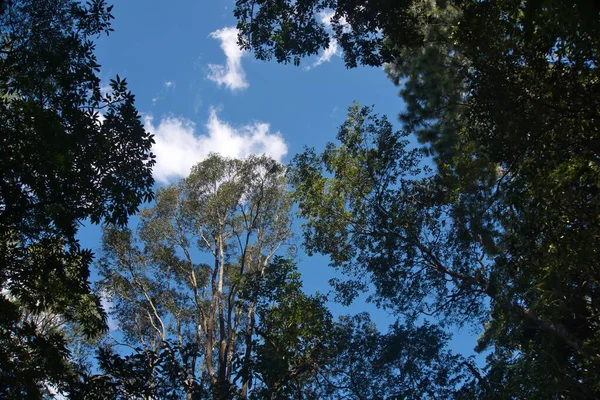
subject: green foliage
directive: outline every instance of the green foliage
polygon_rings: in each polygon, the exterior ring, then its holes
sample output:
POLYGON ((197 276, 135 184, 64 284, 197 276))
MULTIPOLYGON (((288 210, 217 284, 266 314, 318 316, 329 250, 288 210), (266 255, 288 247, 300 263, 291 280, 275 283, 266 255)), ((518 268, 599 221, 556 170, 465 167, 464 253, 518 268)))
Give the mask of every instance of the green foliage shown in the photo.
MULTIPOLYGON (((424 46, 423 55, 433 47, 443 62, 436 68, 413 67, 399 56, 400 63, 391 65, 390 72, 409 89, 411 82, 426 82, 420 88, 402 93, 409 104, 420 104, 421 108, 409 109, 403 119, 433 131, 426 135, 415 128, 421 140, 431 145, 440 171, 441 201, 452 204, 452 217, 458 226, 457 232, 466 243, 480 242, 485 255, 492 260, 488 293, 493 298, 491 319, 479 347, 493 346, 495 352, 489 359, 491 379, 496 380, 503 396, 549 397, 558 394, 573 398, 597 397, 599 367, 597 325, 597 254, 599 209, 595 197, 598 187, 596 168, 599 97, 593 90, 598 84, 599 10, 588 2, 524 1, 466 3, 456 11, 455 23, 449 23, 451 44, 424 46), (436 91, 428 79, 437 76, 439 82, 452 82, 453 94, 440 97, 451 101, 439 104, 426 100, 436 91)), ((422 56, 406 58, 424 63, 431 59, 422 56)), ((402 52, 411 51, 403 44, 398 45, 402 52)))
POLYGON ((152 199, 152 138, 144 129, 134 104, 134 96, 126 89, 126 82, 118 77, 111 81, 111 92, 105 95, 100 92, 99 66, 94 55, 93 37, 110 32, 111 8, 102 0, 91 1, 86 4, 65 0, 22 1, 1 2, 0 23, 0 137, 0 287, 2 291, 2 324, 0 330, 0 345, 4 350, 0 362, 0 384, 13 398, 34 397, 48 385, 59 386, 67 376, 65 362, 68 352, 60 329, 48 331, 44 327, 25 319, 26 315, 58 315, 63 323, 79 325, 88 338, 101 333, 107 325, 98 298, 90 292, 88 278, 92 252, 80 247, 75 237, 81 220, 124 224, 142 202, 152 199))
MULTIPOLYGON (((351 279, 345 282, 333 281, 342 300, 348 303, 371 283, 376 287, 371 300, 414 321, 424 315, 431 315, 443 322, 485 324, 486 330, 480 341, 479 350, 494 348, 488 359, 487 390, 507 398, 526 392, 532 397, 561 393, 576 393, 578 397, 593 397, 597 367, 593 309, 594 295, 569 279, 591 282, 593 275, 553 275, 554 270, 566 273, 574 261, 579 269, 593 256, 587 248, 558 254, 545 247, 539 236, 528 237, 534 221, 506 219, 506 213, 520 208, 524 204, 510 204, 512 196, 502 197, 504 185, 501 179, 486 198, 486 187, 471 194, 467 191, 449 192, 442 175, 418 168, 421 162, 418 150, 408 150, 403 132, 394 132, 388 120, 371 114, 371 109, 353 105, 339 133, 340 146, 329 144, 321 155, 309 149, 294 159, 290 173, 301 216, 306 219, 304 237, 308 251, 329 254, 332 266, 340 268, 351 279), (536 372, 525 382, 521 376, 525 370, 536 366, 536 372), (485 214, 473 214, 473 208, 488 206, 485 214), (486 203, 492 195, 495 202, 486 203)), ((593 240, 588 229, 582 239, 593 240)))
POLYGON ((351 0, 302 0, 298 1, 278 0, 237 0, 234 14, 238 20, 239 42, 242 48, 253 50, 258 59, 266 60, 274 58, 279 62, 299 64, 302 57, 313 55, 328 47, 331 40, 336 40, 344 51, 344 59, 348 67, 355 67, 359 64, 378 66, 391 60, 391 53, 386 45, 386 38, 392 37, 403 42, 419 43, 423 41, 422 27, 428 22, 419 11, 421 3, 429 3, 424 1, 398 0, 378 0, 361 3, 351 0), (333 12, 331 20, 326 22, 322 20, 323 12, 333 12))
POLYGON ((473 368, 473 361, 451 354, 446 345, 447 336, 437 327, 426 323, 421 326, 397 323, 389 327, 389 332, 381 334, 365 312, 354 316, 341 317, 334 330, 331 346, 333 359, 328 362, 330 369, 324 384, 327 389, 327 398, 338 399, 354 398, 361 399, 441 399, 452 398, 457 388, 473 379, 467 367, 473 368))
POLYGON ((396 132, 386 118, 371 114, 371 109, 354 104, 350 109, 348 119, 342 126, 338 135, 341 145, 329 144, 320 156, 310 149, 294 158, 289 177, 295 188, 301 216, 306 219, 304 237, 308 251, 328 254, 334 266, 356 279, 349 282, 334 281, 342 300, 349 304, 370 281, 374 283, 377 291, 377 301, 415 318, 421 313, 430 313, 438 306, 434 304, 450 295, 461 307, 444 307, 446 316, 460 316, 471 307, 474 314, 479 307, 475 294, 461 287, 452 288, 435 271, 447 269, 439 260, 448 260, 457 279, 465 275, 475 275, 479 265, 475 262, 477 254, 461 247, 461 242, 452 243, 452 237, 442 223, 447 218, 444 207, 423 207, 435 182, 427 168, 421 168, 421 157, 418 149, 408 150, 407 133, 396 132), (444 238, 448 240, 447 246, 438 246, 444 238))
MULTIPOLYGON (((600 9, 591 1, 370 1, 359 5, 351 1, 297 1, 238 2, 237 14, 241 44, 256 51, 257 57, 297 61, 333 38, 341 44, 347 66, 387 64, 386 69, 407 105, 400 118, 407 133, 415 134, 437 166, 435 172, 419 175, 407 150, 390 154, 398 140, 382 146, 354 108, 341 130, 339 147, 331 146, 321 155, 308 151, 296 158, 293 176, 302 215, 308 220, 305 239, 310 250, 331 255, 334 265, 361 279, 337 283, 340 295, 350 300, 366 284, 365 271, 377 290, 374 300, 411 316, 433 314, 448 321, 486 323, 478 348, 493 350, 488 359, 488 388, 501 398, 598 397, 598 353, 598 237, 598 144, 600 9), (283 24, 302 25, 309 21, 324 29, 297 38, 278 28, 283 24), (319 11, 333 11, 332 30, 318 24, 319 11), (359 126, 358 141, 347 134, 348 126, 359 126)), ((386 137, 390 127, 380 122, 377 137, 386 137)))
POLYGON ((11 399, 34 398, 48 392, 48 388, 42 386, 42 381, 64 387, 76 382, 77 377, 67 359, 69 353, 61 328, 62 321, 59 316, 46 313, 32 313, 3 297, 0 301, 2 311, 0 315, 1 343, 0 356, 3 361, 1 368, 2 374, 2 381, 0 385, 0 395, 4 398, 11 399))
POLYGON ((276 257, 271 264, 259 289, 260 293, 257 308, 258 325, 256 329, 257 335, 255 342, 256 354, 252 365, 253 387, 250 398, 259 399, 314 397, 318 394, 318 375, 326 372, 331 359, 328 345, 333 327, 333 318, 325 306, 326 298, 321 295, 307 295, 303 292, 300 277, 292 261, 276 257))
POLYGON ((271 265, 272 271, 265 283, 265 293, 258 308, 259 324, 257 328, 256 359, 252 371, 256 380, 250 398, 263 399, 283 398, 372 399, 397 398, 407 399, 452 398, 458 385, 469 383, 473 379, 469 367, 474 369, 472 361, 450 353, 446 346, 447 337, 440 328, 426 323, 419 326, 415 324, 393 324, 386 334, 381 334, 366 313, 341 317, 335 322, 326 307, 326 298, 320 295, 308 296, 301 291, 300 278, 295 269, 295 265, 288 260, 276 259, 271 265))
MULTIPOLYGON (((122 356, 105 347, 99 347, 97 357, 99 374, 83 374, 83 380, 72 387, 70 393, 70 398, 90 400, 111 399, 159 399, 174 400, 184 398, 186 392, 180 384, 178 375, 182 372, 166 350, 160 353, 150 352, 144 352, 141 348, 132 354, 122 356), (161 370, 160 376, 155 374, 155 370, 161 370)), ((199 388, 188 391, 194 394, 194 398, 201 398, 199 388)))
MULTIPOLYGON (((283 172, 283 166, 267 157, 249 157, 245 160, 229 159, 214 154, 193 168, 189 177, 178 184, 159 189, 154 207, 142 210, 137 235, 126 229, 106 228, 103 238, 103 256, 99 264, 102 280, 100 288, 114 303, 119 312, 115 314, 124 337, 124 343, 113 344, 134 346, 140 354, 170 355, 170 369, 178 371, 176 381, 179 389, 189 397, 199 389, 218 398, 230 398, 235 395, 246 396, 249 387, 254 331, 262 281, 267 277, 271 260, 290 236, 290 212, 291 202, 283 172)), ((148 380, 161 381, 167 370, 153 367, 148 380)))

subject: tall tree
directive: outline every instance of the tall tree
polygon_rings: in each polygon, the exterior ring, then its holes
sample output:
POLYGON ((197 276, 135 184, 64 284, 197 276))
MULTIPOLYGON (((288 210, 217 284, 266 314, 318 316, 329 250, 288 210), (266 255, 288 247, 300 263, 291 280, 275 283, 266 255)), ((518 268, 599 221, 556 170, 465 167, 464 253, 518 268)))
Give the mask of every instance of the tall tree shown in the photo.
MULTIPOLYGON (((242 380, 234 380, 235 387, 227 394, 230 398, 247 398, 259 400, 287 398, 296 399, 347 399, 396 398, 419 399, 448 398, 456 393, 457 388, 472 381, 473 361, 450 353, 447 347, 446 336, 439 328, 428 324, 394 324, 387 334, 381 334, 367 315, 343 316, 335 322, 326 305, 327 299, 322 295, 308 295, 303 291, 300 276, 293 261, 276 256, 269 264, 263 274, 256 272, 248 275, 249 284, 244 288, 240 298, 255 298, 257 319, 251 340, 251 351, 241 348, 239 354, 250 357, 248 363, 235 362, 231 365, 237 377, 248 376, 248 391, 244 393, 242 380)), ((98 355, 101 374, 87 376, 72 394, 73 398, 96 399, 108 398, 141 399, 214 398, 215 394, 201 383, 187 397, 183 379, 186 367, 179 356, 172 356, 182 348, 177 344, 164 343, 161 350, 139 348, 129 355, 119 355, 109 348, 101 348, 98 355)), ((206 350, 184 344, 184 348, 202 358, 206 350)), ((248 328, 242 328, 239 333, 244 344, 248 328)), ((140 346, 148 346, 147 341, 140 346)))
POLYGON ((93 37, 110 32, 111 10, 103 0, 95 0, 85 3, 69 0, 22 0, 0 2, 0 157, 0 348, 0 395, 11 398, 36 397, 48 385, 61 389, 68 377, 67 349, 61 326, 72 323, 78 325, 86 336, 98 335, 106 328, 106 318, 97 296, 91 293, 88 280, 92 252, 81 247, 75 238, 81 220, 123 224, 142 202, 152 199, 152 137, 144 129, 134 105, 134 96, 126 89, 126 82, 118 77, 111 81, 111 89, 106 95, 100 91, 99 66, 94 55, 93 37))
MULTIPOLYGON (((338 135, 339 147, 331 143, 321 155, 309 150, 295 158, 291 174, 301 215, 306 219, 305 240, 308 251, 329 254, 333 266, 341 269, 351 280, 333 282, 343 301, 349 302, 372 282, 376 290, 374 301, 404 316, 410 321, 426 315, 435 317, 443 323, 485 323, 485 332, 480 341, 480 350, 492 346, 494 351, 488 358, 488 380, 482 387, 492 396, 512 397, 522 393, 535 397, 562 393, 577 397, 594 397, 596 392, 597 356, 589 351, 597 345, 593 328, 592 296, 582 305, 571 296, 571 314, 561 314, 561 305, 549 303, 534 295, 534 290, 565 292, 557 278, 538 276, 540 271, 523 263, 537 253, 546 269, 554 265, 565 270, 566 261, 552 252, 545 256, 530 241, 503 217, 515 207, 499 196, 484 216, 460 215, 464 203, 447 201, 448 189, 433 170, 423 167, 418 149, 408 150, 407 133, 394 132, 388 120, 372 114, 370 109, 354 105, 338 135), (526 368, 535 367, 536 373, 523 380, 526 368), (514 247, 526 250, 519 259, 514 258, 514 247), (544 308, 556 314, 544 315, 537 311, 544 308), (587 335, 585 345, 580 344, 580 335, 587 335), (474 221, 484 221, 486 225, 476 225, 474 221)), ((563 255, 568 260, 587 257, 587 253, 574 252, 563 255)), ((592 279, 589 274, 579 279, 592 279)), ((577 285, 570 290, 581 290, 577 285)))
MULTIPOLYGON (((503 396, 547 397, 557 395, 580 398, 597 396, 599 336, 597 249, 600 231, 598 224, 598 130, 600 102, 598 69, 600 44, 600 7, 593 1, 514 0, 488 1, 372 1, 361 3, 343 0, 270 1, 238 1, 236 10, 241 45, 254 50, 257 58, 296 62, 337 40, 348 66, 385 64, 389 75, 399 86, 407 107, 400 117, 408 133, 414 133, 435 161, 436 175, 423 182, 414 179, 408 163, 392 162, 391 150, 368 135, 372 130, 357 120, 357 109, 350 114, 350 125, 359 125, 358 136, 341 131, 339 150, 333 146, 322 155, 307 153, 297 161, 303 174, 298 175, 299 194, 309 221, 309 244, 316 250, 341 257, 333 262, 340 265, 357 256, 351 270, 377 268, 378 296, 384 302, 397 297, 383 277, 406 287, 403 296, 430 294, 427 303, 438 296, 437 306, 458 311, 454 316, 465 321, 482 315, 488 324, 480 346, 495 349, 489 359, 489 375, 503 396), (405 279, 394 260, 371 265, 376 255, 394 251, 408 261, 420 256, 427 262, 435 286, 405 279), (330 184, 356 198, 352 204, 338 197, 334 206, 353 223, 366 223, 364 244, 354 240, 355 226, 322 211, 325 204, 314 193, 327 192, 330 184), (386 185, 362 182, 371 174, 385 181, 386 185), (369 143, 373 154, 360 150, 357 143, 369 143), (331 183, 321 175, 321 167, 326 174, 337 172, 331 183), (452 282, 448 287, 441 283, 444 276, 452 282), (386 199, 387 193, 395 193, 397 200, 386 199), (373 223, 375 216, 388 222, 373 223), (367 243, 374 239, 381 247, 367 243)), ((353 290, 357 284, 342 286, 345 291, 353 290)))
POLYGON ((252 368, 254 385, 250 398, 261 399, 291 398, 296 399, 418 399, 451 398, 458 388, 473 382, 473 361, 451 353, 447 346, 447 337, 439 327, 426 323, 419 325, 415 323, 393 324, 385 334, 381 334, 367 313, 351 316, 341 316, 335 322, 326 306, 326 298, 322 295, 306 295, 301 289, 300 277, 290 260, 277 259, 271 266, 271 271, 263 285, 258 308, 259 324, 257 331, 255 360, 252 368))
POLYGON ((116 303, 119 310, 117 317, 128 344, 143 348, 146 353, 170 352, 182 370, 182 384, 189 399, 196 391, 208 387, 216 398, 230 398, 236 390, 244 398, 248 393, 253 338, 255 334, 258 296, 255 286, 263 279, 271 260, 290 237, 290 199, 283 174, 283 166, 266 157, 250 157, 244 160, 229 159, 213 155, 193 168, 191 175, 179 184, 158 190, 155 207, 142 210, 137 238, 129 230, 107 229, 103 239, 104 255, 99 267, 103 279, 102 288, 116 303))

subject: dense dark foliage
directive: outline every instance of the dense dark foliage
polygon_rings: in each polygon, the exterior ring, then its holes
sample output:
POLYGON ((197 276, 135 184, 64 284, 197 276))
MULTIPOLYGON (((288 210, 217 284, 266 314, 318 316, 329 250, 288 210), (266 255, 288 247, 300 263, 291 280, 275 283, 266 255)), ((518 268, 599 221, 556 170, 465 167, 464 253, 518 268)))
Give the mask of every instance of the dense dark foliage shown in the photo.
POLYGON ((123 224, 141 203, 152 198, 151 168, 154 162, 150 150, 153 140, 144 129, 134 105, 134 97, 126 88, 126 83, 118 77, 111 82, 111 89, 107 95, 100 92, 99 66, 94 55, 93 37, 110 31, 111 10, 100 0, 84 3, 66 0, 0 1, 0 278, 0 396, 21 399, 66 384, 71 375, 63 329, 65 324, 75 323, 87 337, 104 332, 106 318, 97 296, 91 293, 88 280, 92 252, 80 247, 75 237, 82 220, 123 224))
MULTIPOLYGON (((340 145, 332 145, 320 155, 310 150, 296 158, 293 176, 302 215, 307 218, 306 243, 311 250, 331 255, 333 263, 351 276, 369 276, 377 291, 374 300, 408 316, 428 314, 449 322, 484 323, 485 329, 478 348, 491 350, 487 366, 486 387, 491 397, 514 398, 597 398, 600 369, 598 244, 600 236, 598 191, 600 98, 599 93, 600 9, 595 1, 512 0, 492 1, 424 1, 266 0, 236 2, 241 44, 261 58, 296 63, 336 40, 344 51, 346 66, 383 64, 408 106, 400 116, 404 130, 395 133, 387 122, 371 115, 370 110, 354 107, 339 134, 340 145), (436 166, 431 172, 416 170, 420 163, 401 141, 407 134, 415 134, 436 166), (332 13, 331 28, 320 21, 326 12, 332 13)), ((341 295, 353 294, 368 282, 354 280, 337 284, 341 295)))
POLYGON ((351 106, 336 139, 321 152, 308 148, 286 168, 265 156, 236 160, 213 155, 195 167, 187 179, 159 190, 156 202, 141 212, 137 231, 124 227, 141 203, 152 200, 153 137, 144 129, 125 81, 116 76, 108 91, 101 90, 93 39, 110 32, 111 10, 103 0, 0 0, 0 398, 50 398, 56 391, 75 399, 261 399, 294 398, 367 399, 600 398, 600 194, 600 6, 592 0, 236 0, 240 46, 262 59, 294 64, 335 44, 341 48, 346 66, 383 66, 405 103, 399 130, 371 107, 351 106), (292 237, 290 208, 294 199, 304 220, 303 238, 307 252, 325 254, 344 277, 332 281, 337 301, 349 304, 365 291, 373 303, 389 311, 398 320, 383 334, 365 314, 332 318, 325 295, 304 293, 291 251, 280 256, 292 237), (105 224, 97 295, 88 282, 93 254, 76 242, 77 229, 83 220, 105 224), (488 353, 485 366, 448 351, 449 329, 467 324, 483 332, 476 350, 488 353), (100 306, 99 293, 117 305, 112 315, 120 326, 119 339, 107 336, 94 348, 95 360, 73 351, 91 347, 87 340, 106 332, 106 315, 100 306), (420 145, 410 146, 413 135, 420 145))

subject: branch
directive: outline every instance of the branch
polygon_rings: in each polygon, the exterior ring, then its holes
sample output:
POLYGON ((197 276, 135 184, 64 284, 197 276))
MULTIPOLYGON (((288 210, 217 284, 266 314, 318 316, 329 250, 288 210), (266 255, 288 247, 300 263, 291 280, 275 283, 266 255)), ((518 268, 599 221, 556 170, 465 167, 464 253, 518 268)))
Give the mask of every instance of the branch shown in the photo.
POLYGON ((466 366, 470 371, 478 380, 484 387, 486 391, 486 392, 491 393, 491 389, 487 380, 483 378, 478 369, 466 361, 465 361, 461 363, 463 364, 462 365, 466 366))

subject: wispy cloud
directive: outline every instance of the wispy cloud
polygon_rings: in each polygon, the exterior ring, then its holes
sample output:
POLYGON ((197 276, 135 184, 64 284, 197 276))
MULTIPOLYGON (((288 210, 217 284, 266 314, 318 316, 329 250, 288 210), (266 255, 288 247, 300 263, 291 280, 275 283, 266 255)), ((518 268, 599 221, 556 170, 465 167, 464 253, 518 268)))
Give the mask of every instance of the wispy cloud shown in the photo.
POLYGON ((106 95, 111 93, 112 89, 109 84, 105 84, 100 87, 100 92, 102 96, 106 96, 106 95))
POLYGON ((323 10, 318 13, 318 14, 321 21, 326 27, 331 28, 332 23, 331 21, 334 15, 335 15, 335 11, 333 10, 323 10))
POLYGON ((100 294, 101 304, 103 308, 108 315, 107 325, 108 325, 109 330, 114 331, 119 329, 119 325, 117 320, 116 320, 110 315, 113 310, 113 304, 111 300, 109 298, 106 293, 102 292, 100 294))
POLYGON ((305 67, 305 70, 309 70, 331 60, 334 55, 340 55, 341 53, 339 49, 338 43, 336 39, 331 39, 328 48, 323 51, 319 56, 316 61, 309 66, 305 67))
POLYGON ((175 88, 175 82, 173 81, 165 81, 164 84, 165 88, 168 89, 175 88))
POLYGON ((221 42, 220 46, 226 57, 226 65, 214 64, 208 64, 209 71, 207 78, 215 82, 220 86, 224 86, 231 90, 239 90, 247 88, 249 85, 246 79, 245 72, 242 66, 241 59, 246 53, 239 48, 237 41, 238 30, 234 27, 226 27, 210 33, 210 37, 217 39, 221 42))
POLYGON ((272 132, 269 123, 255 122, 237 127, 233 126, 219 118, 215 109, 211 107, 208 120, 205 126, 206 134, 197 134, 197 125, 188 119, 171 116, 162 119, 159 123, 155 124, 151 116, 146 117, 145 122, 146 129, 154 134, 155 144, 152 149, 156 157, 157 163, 154 168, 154 178, 161 183, 167 183, 172 180, 187 176, 194 165, 207 157, 209 153, 215 152, 227 157, 244 158, 252 154, 265 154, 279 161, 287 152, 287 147, 284 140, 279 132, 272 132))
MULTIPOLYGON (((333 56, 341 56, 341 52, 339 48, 339 44, 335 38, 331 38, 326 49, 322 51, 316 60, 310 65, 304 68, 305 70, 309 70, 318 66, 326 62, 330 62, 333 56)), ((319 18, 329 32, 332 34, 332 19, 336 13, 332 10, 323 10, 319 12, 319 18)), ((347 22, 344 18, 340 18, 339 22, 343 27, 344 31, 350 28, 347 22)))

